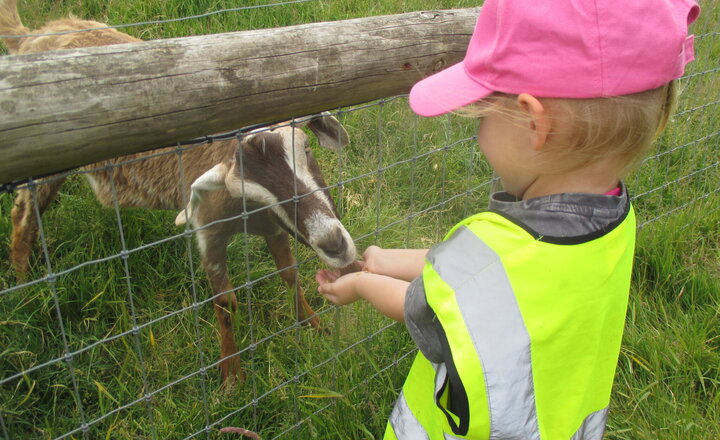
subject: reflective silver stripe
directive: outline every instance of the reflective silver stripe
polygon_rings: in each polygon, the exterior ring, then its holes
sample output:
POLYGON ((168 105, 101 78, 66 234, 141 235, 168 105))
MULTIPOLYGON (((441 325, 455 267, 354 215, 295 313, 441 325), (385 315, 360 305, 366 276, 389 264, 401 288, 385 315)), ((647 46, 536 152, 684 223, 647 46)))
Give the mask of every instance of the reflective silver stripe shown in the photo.
POLYGON ((581 426, 571 439, 572 440, 602 440, 608 415, 608 407, 591 414, 586 418, 581 426))
POLYGON ((530 338, 525 326, 509 280, 497 254, 466 227, 462 226, 446 241, 432 248, 427 257, 436 272, 454 291, 461 312, 483 366, 490 414, 490 439, 511 439, 540 440, 535 401, 530 354, 530 338))
POLYGON ((429 440, 428 435, 422 426, 416 418, 409 407, 404 397, 404 393, 401 393, 390 416, 389 421, 398 440, 429 440))

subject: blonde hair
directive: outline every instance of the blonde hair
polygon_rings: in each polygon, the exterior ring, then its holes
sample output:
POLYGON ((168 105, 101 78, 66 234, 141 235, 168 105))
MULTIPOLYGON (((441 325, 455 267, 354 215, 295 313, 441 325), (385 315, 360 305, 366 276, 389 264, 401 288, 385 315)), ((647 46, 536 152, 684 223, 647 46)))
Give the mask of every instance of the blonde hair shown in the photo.
MULTIPOLYGON (((663 131, 674 108, 677 84, 673 81, 659 88, 629 95, 603 98, 581 99, 537 98, 543 105, 553 122, 544 151, 553 159, 548 168, 563 171, 575 169, 603 160, 609 160, 616 166, 621 176, 625 176, 637 167, 650 149, 653 142, 663 131)), ((480 117, 497 112, 524 126, 530 123, 529 115, 518 106, 517 95, 495 93, 489 97, 465 107, 457 112, 463 116, 480 117)))

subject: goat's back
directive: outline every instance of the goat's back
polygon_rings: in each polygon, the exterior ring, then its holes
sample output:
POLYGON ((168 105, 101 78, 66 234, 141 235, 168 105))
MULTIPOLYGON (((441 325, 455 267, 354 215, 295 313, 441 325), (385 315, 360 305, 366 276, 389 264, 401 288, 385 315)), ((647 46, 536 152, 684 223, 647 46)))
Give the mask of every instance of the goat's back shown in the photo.
POLYGON ((57 35, 30 36, 22 38, 11 38, 3 39, 11 54, 21 54, 74 48, 120 44, 138 42, 142 40, 108 27, 106 24, 94 21, 76 19, 72 17, 49 22, 39 29, 32 31, 23 25, 17 10, 16 0, 0 0, 0 34, 13 35, 70 33, 57 35), (91 31, 73 32, 77 30, 103 28, 91 31))
POLYGON ((87 176, 93 190, 100 202, 107 206, 113 206, 115 192, 120 207, 133 207, 155 209, 168 209, 177 210, 184 209, 190 194, 190 185, 203 173, 219 163, 231 160, 239 143, 237 139, 229 139, 190 147, 181 151, 174 147, 139 153, 112 159, 83 167, 83 171, 89 171, 87 176))
POLYGON ((22 38, 17 54, 96 46, 100 46, 138 42, 142 40, 108 27, 107 25, 99 22, 74 19, 70 18, 51 22, 32 33, 39 34, 66 32, 71 32, 66 34, 31 37, 22 38), (81 29, 99 28, 105 28, 97 30, 80 32, 72 32, 81 29))
MULTIPOLYGON (((0 34, 9 35, 19 35, 28 34, 32 31, 23 25, 17 11, 16 0, 0 0, 0 34)), ((10 53, 18 53, 18 50, 23 40, 19 38, 7 38, 3 40, 7 47, 10 53)))

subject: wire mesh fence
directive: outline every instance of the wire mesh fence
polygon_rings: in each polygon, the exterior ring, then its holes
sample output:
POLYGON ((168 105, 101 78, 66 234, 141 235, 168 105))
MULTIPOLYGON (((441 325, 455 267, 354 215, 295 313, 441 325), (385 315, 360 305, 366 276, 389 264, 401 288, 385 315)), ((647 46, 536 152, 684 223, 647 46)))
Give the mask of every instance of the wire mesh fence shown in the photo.
MULTIPOLYGON (((263 439, 344 438, 340 433, 327 432, 326 419, 343 419, 348 411, 360 412, 370 430, 362 436, 373 438, 385 420, 415 348, 401 325, 381 317, 361 303, 339 310, 315 295, 314 271, 324 266, 314 251, 302 245, 297 226, 289 228, 293 262, 276 267, 260 236, 240 233, 227 246, 228 273, 233 282, 229 290, 212 291, 196 240, 207 229, 233 223, 233 231, 248 231, 248 219, 300 201, 318 191, 331 193, 343 224, 361 251, 371 244, 392 247, 426 248, 439 241, 453 223, 483 208, 493 186, 492 171, 476 150, 475 121, 455 116, 425 119, 412 115, 403 96, 331 111, 350 135, 350 145, 338 152, 323 150, 313 138, 310 144, 328 185, 310 193, 298 191, 297 179, 290 179, 291 196, 261 205, 239 198, 237 214, 200 227, 173 225, 180 209, 188 205, 192 180, 182 164, 195 150, 210 148, 225 140, 242 140, 244 130, 198 139, 133 158, 119 158, 110 162, 25 183, 0 198, 3 216, 0 231, 9 243, 13 228, 9 214, 15 194, 30 194, 32 216, 38 223, 38 243, 33 243, 27 275, 18 279, 7 249, 0 251, 6 261, 0 281, 0 439, 129 438, 220 438, 220 429, 235 426, 258 432, 263 439), (161 160, 174 174, 160 177, 182 195, 181 204, 171 209, 124 208, 127 188, 144 191, 151 176, 140 177, 126 172, 135 162, 161 160), (230 315, 238 351, 219 357, 219 330, 215 315, 230 315), (293 298, 304 289, 320 323, 315 329, 299 314, 293 298), (111 176, 104 207, 97 201, 98 183, 91 176, 99 173, 111 176), (238 361, 246 380, 234 375, 223 380, 218 370, 224 363, 238 361), (218 312, 217 301, 231 293, 238 299, 233 313, 227 304, 218 312), (57 200, 44 211, 40 198, 57 200), (294 272, 288 284, 280 279, 287 271, 294 272)), ((680 82, 683 89, 677 113, 654 152, 628 181, 642 229, 691 208, 718 210, 718 203, 707 203, 719 192, 717 111, 720 86, 717 50, 720 33, 712 31, 696 36, 697 60, 680 82)), ((353 426, 348 429, 361 434, 363 427, 353 426)))

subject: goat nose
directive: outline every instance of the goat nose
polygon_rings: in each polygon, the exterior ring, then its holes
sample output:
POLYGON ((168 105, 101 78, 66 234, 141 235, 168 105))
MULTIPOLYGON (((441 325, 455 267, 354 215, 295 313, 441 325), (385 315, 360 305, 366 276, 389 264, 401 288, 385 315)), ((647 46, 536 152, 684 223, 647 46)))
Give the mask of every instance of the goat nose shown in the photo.
POLYGON ((348 251, 348 245, 342 234, 341 228, 335 228, 333 232, 329 233, 324 239, 318 242, 318 247, 331 258, 338 258, 343 256, 348 251))

